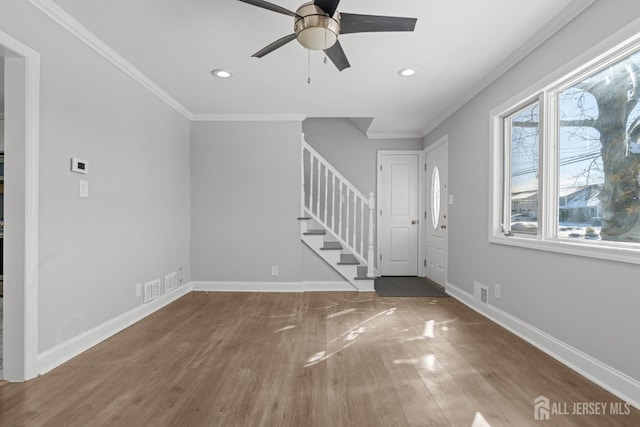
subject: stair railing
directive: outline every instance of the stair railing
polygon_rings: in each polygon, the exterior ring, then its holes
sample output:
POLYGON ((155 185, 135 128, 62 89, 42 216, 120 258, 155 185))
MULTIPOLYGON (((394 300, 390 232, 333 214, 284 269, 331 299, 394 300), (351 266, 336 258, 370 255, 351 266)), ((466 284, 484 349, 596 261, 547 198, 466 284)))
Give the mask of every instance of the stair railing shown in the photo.
POLYGON ((301 198, 302 216, 309 216, 319 223, 363 264, 367 266, 367 277, 374 277, 375 252, 374 247, 374 218, 375 200, 372 191, 367 198, 359 191, 302 138, 301 158, 302 184, 301 198))

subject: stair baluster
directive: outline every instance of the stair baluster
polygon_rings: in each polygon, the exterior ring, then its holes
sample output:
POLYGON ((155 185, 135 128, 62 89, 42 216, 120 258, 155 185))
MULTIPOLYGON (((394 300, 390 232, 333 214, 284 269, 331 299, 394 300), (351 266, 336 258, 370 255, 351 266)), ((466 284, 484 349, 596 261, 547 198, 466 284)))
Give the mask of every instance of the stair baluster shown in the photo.
POLYGON ((373 192, 367 198, 361 193, 330 164, 302 139, 302 167, 307 169, 301 172, 303 181, 302 186, 303 216, 307 216, 313 219, 338 241, 344 249, 350 251, 360 264, 367 267, 366 273, 369 278, 375 277, 375 250, 373 229, 375 225, 375 201, 373 192), (365 209, 369 209, 369 214, 365 216, 365 209), (305 162, 306 155, 310 161, 305 162), (331 182, 328 181, 331 172, 331 182), (336 209, 338 218, 336 223, 336 209))

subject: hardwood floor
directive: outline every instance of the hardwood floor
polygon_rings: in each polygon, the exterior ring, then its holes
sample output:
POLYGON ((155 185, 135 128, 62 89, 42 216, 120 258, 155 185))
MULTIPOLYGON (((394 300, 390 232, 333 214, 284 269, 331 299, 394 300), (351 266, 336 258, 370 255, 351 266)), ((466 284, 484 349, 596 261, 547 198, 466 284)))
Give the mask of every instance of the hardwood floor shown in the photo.
POLYGON ((244 293, 196 293, 190 294, 44 376, 25 383, 0 384, 0 426, 352 426, 471 426, 477 412, 489 423, 474 426, 640 426, 640 412, 632 408, 629 415, 551 415, 551 421, 534 421, 534 399, 542 395, 572 411, 574 402, 620 402, 617 398, 451 298, 382 298, 370 293, 316 293, 290 294, 244 293))

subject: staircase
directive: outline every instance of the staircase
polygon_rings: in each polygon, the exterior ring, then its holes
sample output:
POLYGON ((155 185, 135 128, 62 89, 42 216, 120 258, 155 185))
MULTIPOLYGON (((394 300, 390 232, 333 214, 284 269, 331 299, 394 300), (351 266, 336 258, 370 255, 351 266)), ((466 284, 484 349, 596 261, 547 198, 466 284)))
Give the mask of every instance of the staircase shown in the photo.
POLYGON ((367 198, 361 193, 321 156, 302 139, 302 168, 301 215, 299 219, 301 226, 301 240, 359 291, 374 291, 375 265, 373 234, 375 201, 372 192, 367 198))

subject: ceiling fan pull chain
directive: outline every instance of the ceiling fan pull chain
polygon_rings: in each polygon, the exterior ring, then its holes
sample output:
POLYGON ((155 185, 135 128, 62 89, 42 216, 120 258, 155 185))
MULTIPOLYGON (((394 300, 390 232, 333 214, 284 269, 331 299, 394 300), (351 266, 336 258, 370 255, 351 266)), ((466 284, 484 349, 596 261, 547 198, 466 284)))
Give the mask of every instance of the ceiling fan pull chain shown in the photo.
POLYGON ((324 51, 325 55, 323 61, 326 66, 327 62, 327 32, 324 33, 325 43, 325 47, 324 51))
POLYGON ((311 84, 311 65, 310 67, 311 62, 310 53, 310 49, 307 49, 308 53, 308 76, 307 83, 310 84, 311 84))

